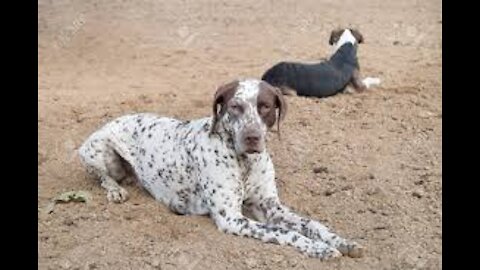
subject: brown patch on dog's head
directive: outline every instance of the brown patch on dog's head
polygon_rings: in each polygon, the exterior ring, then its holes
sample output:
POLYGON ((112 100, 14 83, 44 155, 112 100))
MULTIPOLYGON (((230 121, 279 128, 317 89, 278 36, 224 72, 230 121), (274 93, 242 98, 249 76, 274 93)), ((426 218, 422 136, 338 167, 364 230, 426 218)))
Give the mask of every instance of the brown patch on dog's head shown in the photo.
POLYGON ((236 80, 226 84, 219 87, 216 92, 214 96, 213 109, 213 121, 211 131, 212 132, 216 131, 216 126, 218 122, 225 114, 227 110, 227 103, 235 94, 240 81, 236 80), (220 110, 217 108, 220 104, 220 110))
POLYGON ((285 118, 287 111, 287 106, 283 95, 279 89, 271 85, 264 81, 261 81, 259 87, 259 92, 257 98, 257 109, 260 116, 268 128, 272 128, 276 121, 277 123, 277 128, 280 135, 280 122, 285 118))
MULTIPOLYGON (((337 29, 332 30, 331 34, 330 35, 329 44, 331 45, 335 45, 333 44, 337 43, 343 33, 346 29, 337 28, 337 29)), ((352 33, 352 34, 355 38, 357 40, 358 44, 365 42, 364 41, 363 35, 356 29, 354 28, 348 28, 352 33)))
POLYGON ((352 33, 352 34, 355 38, 359 44, 363 43, 364 41, 363 35, 356 29, 352 28, 349 28, 349 29, 352 33))
POLYGON ((333 44, 337 43, 340 38, 341 34, 343 33, 344 29, 337 28, 337 29, 332 30, 330 35, 329 44, 331 45, 335 45, 333 44))

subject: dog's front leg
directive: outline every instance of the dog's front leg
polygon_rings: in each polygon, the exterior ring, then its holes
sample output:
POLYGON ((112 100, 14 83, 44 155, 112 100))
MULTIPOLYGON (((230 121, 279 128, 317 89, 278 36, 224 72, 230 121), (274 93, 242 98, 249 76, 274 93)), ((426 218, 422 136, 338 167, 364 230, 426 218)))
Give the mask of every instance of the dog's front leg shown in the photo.
POLYGON ((336 248, 343 254, 352 257, 362 257, 364 252, 364 248, 355 242, 344 239, 334 233, 330 232, 328 228, 319 222, 308 218, 303 217, 295 213, 285 206, 280 203, 278 197, 271 197, 263 200, 256 204, 257 212, 256 210, 257 215, 261 214, 268 224, 279 226, 285 229, 294 230, 309 238, 322 241, 336 248))
POLYGON ((295 231, 286 229, 273 225, 261 223, 245 217, 239 212, 233 212, 233 208, 223 208, 218 211, 210 214, 211 215, 219 229, 226 233, 258 239, 267 243, 273 243, 281 245, 287 245, 292 246, 297 249, 297 250, 310 256, 324 260, 338 257, 342 255, 338 250, 322 242, 311 239, 295 231))

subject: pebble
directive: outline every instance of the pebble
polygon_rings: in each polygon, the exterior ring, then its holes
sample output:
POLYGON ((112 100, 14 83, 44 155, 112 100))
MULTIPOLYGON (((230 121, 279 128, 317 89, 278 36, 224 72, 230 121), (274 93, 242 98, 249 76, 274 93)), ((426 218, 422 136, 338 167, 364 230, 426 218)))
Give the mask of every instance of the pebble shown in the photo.
POLYGON ((413 183, 416 185, 423 185, 424 184, 424 180, 418 180, 413 183))
POLYGON ((321 167, 317 167, 313 168, 313 172, 316 173, 327 173, 329 172, 327 167, 323 166, 319 166, 321 167))
POLYGON ((335 192, 336 194, 336 190, 334 189, 329 189, 325 191, 324 194, 326 196, 330 196, 334 194, 335 192))
POLYGON ((412 192, 412 196, 416 197, 417 198, 422 198, 424 195, 422 191, 421 190, 417 190, 412 192))

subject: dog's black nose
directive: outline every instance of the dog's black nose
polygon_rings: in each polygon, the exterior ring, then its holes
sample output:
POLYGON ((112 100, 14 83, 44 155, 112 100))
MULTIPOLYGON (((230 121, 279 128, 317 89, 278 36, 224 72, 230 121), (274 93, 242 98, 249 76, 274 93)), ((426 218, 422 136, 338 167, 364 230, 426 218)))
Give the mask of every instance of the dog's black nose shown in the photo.
POLYGON ((245 139, 248 144, 257 144, 260 140, 260 136, 258 135, 251 134, 253 135, 248 135, 245 139))

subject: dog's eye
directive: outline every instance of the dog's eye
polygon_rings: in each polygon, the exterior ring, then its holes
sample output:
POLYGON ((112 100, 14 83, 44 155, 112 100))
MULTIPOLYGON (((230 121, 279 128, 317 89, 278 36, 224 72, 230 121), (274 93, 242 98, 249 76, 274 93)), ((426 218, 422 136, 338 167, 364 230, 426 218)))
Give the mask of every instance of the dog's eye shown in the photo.
POLYGON ((230 109, 236 113, 242 113, 243 111, 243 107, 241 105, 237 104, 231 104, 230 107, 230 109))
POLYGON ((258 109, 260 114, 264 114, 268 112, 270 110, 270 106, 267 104, 261 103, 263 104, 259 104, 258 109))

